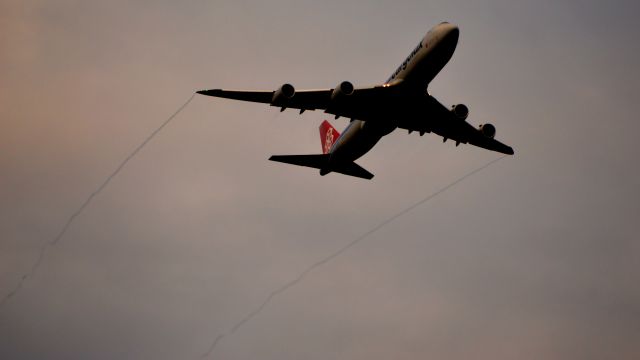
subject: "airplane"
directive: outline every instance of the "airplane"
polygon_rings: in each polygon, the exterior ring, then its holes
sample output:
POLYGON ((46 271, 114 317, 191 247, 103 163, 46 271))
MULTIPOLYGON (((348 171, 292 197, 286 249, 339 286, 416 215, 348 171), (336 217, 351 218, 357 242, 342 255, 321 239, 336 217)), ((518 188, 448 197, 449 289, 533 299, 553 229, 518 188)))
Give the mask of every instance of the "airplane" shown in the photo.
POLYGON ((320 131, 323 153, 307 155, 273 155, 268 160, 319 169, 322 176, 333 172, 371 180, 374 175, 354 162, 370 150, 384 136, 398 128, 421 134, 433 133, 442 137, 444 143, 450 138, 457 146, 461 143, 474 145, 486 149, 510 155, 515 154, 512 148, 494 139, 496 132, 496 127, 488 123, 475 127, 466 121, 470 111, 465 104, 457 104, 448 109, 428 93, 428 85, 451 59, 458 42, 460 28, 447 22, 442 22, 429 30, 409 55, 383 84, 370 87, 355 88, 351 82, 343 81, 333 89, 305 90, 298 91, 290 84, 286 83, 274 91, 249 91, 214 89, 197 91, 200 94, 223 98, 269 104, 283 111, 288 108, 298 109, 300 114, 307 110, 321 110, 338 118, 343 116, 351 121, 341 134, 325 120, 320 126, 320 131))

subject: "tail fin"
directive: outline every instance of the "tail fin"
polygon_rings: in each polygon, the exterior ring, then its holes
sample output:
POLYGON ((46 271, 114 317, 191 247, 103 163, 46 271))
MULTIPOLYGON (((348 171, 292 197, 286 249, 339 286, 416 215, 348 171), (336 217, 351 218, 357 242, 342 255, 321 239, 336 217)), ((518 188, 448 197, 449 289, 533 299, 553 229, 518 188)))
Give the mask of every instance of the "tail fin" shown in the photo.
POLYGON ((340 134, 326 119, 320 126, 319 131, 320 129, 320 134, 323 152, 323 154, 328 154, 330 151, 334 143, 340 135, 340 134))

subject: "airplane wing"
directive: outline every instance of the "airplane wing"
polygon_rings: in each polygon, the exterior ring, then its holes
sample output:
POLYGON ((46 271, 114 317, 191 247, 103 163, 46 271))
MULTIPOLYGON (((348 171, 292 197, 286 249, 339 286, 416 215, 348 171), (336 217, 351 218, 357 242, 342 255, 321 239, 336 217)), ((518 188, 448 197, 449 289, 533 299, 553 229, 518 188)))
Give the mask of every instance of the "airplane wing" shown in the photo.
MULTIPOLYGON (((464 144, 468 143, 482 148, 510 155, 515 154, 512 148, 491 137, 485 135, 482 130, 473 126, 464 120, 454 119, 447 119, 442 121, 434 121, 431 131, 441 136, 445 139, 449 139, 464 144)), ((495 132, 495 127, 492 131, 495 132)))
POLYGON ((380 94, 385 92, 390 87, 384 86, 380 86, 360 88, 354 88, 349 82, 344 82, 338 87, 345 86, 346 95, 335 94, 336 89, 301 90, 296 92, 291 85, 286 84, 275 91, 254 91, 232 90, 217 89, 203 90, 196 92, 199 94, 216 97, 253 102, 264 103, 283 108, 292 108, 302 110, 315 110, 319 109, 331 114, 348 117, 358 108, 365 103, 377 98, 380 94), (340 101, 340 98, 344 98, 344 101, 340 101))
POLYGON ((496 131, 494 126, 490 124, 483 125, 479 128, 475 127, 463 119, 456 116, 453 110, 448 109, 431 96, 428 96, 415 107, 410 107, 401 115, 398 123, 398 127, 412 131, 416 131, 421 133, 431 132, 441 136, 443 141, 452 140, 457 143, 470 144, 486 149, 510 155, 514 155, 514 150, 509 146, 493 138, 496 131))

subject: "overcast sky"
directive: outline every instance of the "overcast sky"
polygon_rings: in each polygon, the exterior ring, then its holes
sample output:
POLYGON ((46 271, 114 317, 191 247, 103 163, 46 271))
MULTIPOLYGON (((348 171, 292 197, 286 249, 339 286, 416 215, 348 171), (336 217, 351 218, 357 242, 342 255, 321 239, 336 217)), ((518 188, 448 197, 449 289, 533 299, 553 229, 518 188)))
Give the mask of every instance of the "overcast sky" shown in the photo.
MULTIPOLYGON (((640 65, 640 6, 634 1, 503 0, 463 1, 156 1, 0 0, 0 297, 8 294, 31 268, 43 244, 53 239, 69 217, 139 143, 200 88, 274 89, 287 81, 299 88, 332 88, 345 79, 364 87, 385 81, 431 27, 446 20, 461 26, 460 43, 451 61, 430 86, 430 92, 444 104, 467 103, 472 124, 494 123, 499 140, 513 146, 516 152, 382 229, 278 296, 260 314, 218 344, 210 358, 230 360, 597 359, 639 359, 640 350, 640 171, 638 158, 640 65)), ((37 273, 0 310, 0 359, 198 359, 214 340, 262 303, 270 292, 295 278, 301 271, 406 207, 500 155, 484 150, 396 130, 358 162, 377 176, 371 181, 333 174, 321 178, 316 171, 267 161, 270 154, 320 153, 318 126, 326 117, 321 112, 283 112, 267 106, 198 96, 91 202, 56 246, 50 247, 37 273)), ((348 122, 330 119, 340 131, 348 122)))

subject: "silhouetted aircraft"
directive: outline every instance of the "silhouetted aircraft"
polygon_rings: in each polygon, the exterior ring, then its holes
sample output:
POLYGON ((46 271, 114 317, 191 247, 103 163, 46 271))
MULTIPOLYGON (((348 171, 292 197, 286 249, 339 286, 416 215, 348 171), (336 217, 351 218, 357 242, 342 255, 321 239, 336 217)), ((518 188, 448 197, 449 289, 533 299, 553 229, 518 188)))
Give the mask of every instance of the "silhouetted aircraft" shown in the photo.
POLYGON ((444 21, 430 30, 402 63, 383 84, 371 87, 356 88, 348 81, 341 82, 335 89, 308 90, 296 91, 291 84, 285 84, 274 91, 246 91, 215 89, 198 91, 199 94, 230 99, 264 103, 280 107, 282 112, 287 108, 299 109, 301 114, 306 110, 322 110, 327 113, 352 120, 340 135, 325 119, 320 128, 323 154, 301 155, 273 155, 269 160, 320 169, 320 174, 325 175, 332 172, 368 179, 373 178, 373 174, 353 162, 365 154, 383 137, 397 128, 418 132, 421 136, 425 133, 434 133, 442 137, 444 142, 449 138, 457 144, 470 144, 490 150, 512 155, 514 152, 512 148, 494 139, 496 128, 488 122, 476 128, 466 121, 469 111, 467 106, 460 104, 447 108, 428 93, 428 85, 448 62, 454 53, 459 37, 459 27, 444 21))

